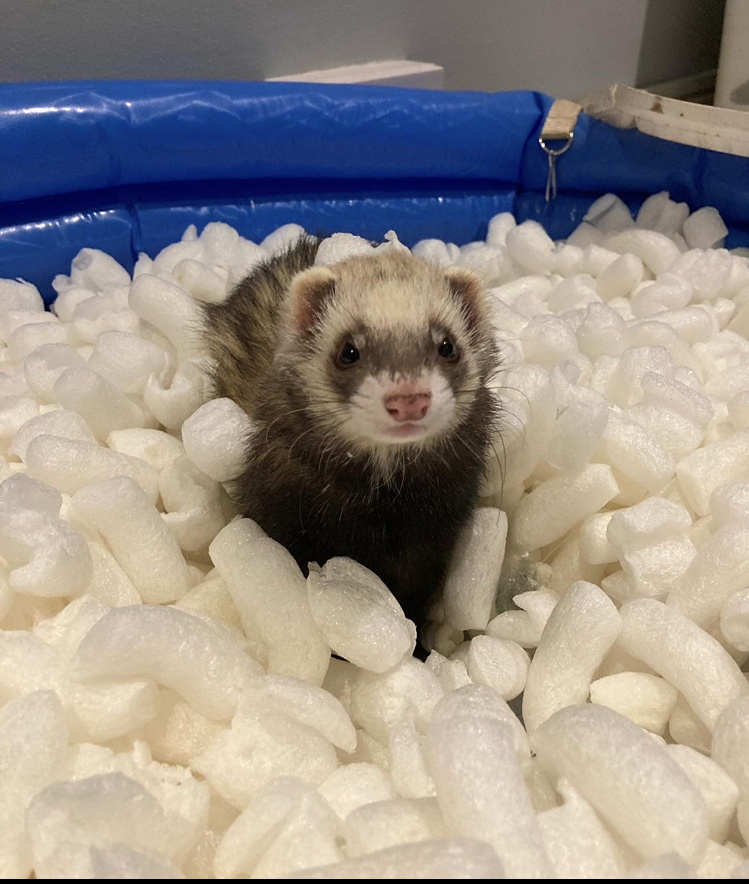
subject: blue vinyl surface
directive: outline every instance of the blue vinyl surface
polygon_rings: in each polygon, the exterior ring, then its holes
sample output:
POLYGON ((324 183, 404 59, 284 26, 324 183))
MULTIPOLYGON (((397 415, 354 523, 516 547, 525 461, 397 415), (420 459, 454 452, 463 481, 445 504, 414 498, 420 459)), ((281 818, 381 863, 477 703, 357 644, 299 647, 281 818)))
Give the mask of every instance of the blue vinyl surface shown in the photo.
POLYGON ((222 219, 255 241, 292 220, 315 232, 349 231, 378 240, 391 227, 407 245, 429 236, 462 243, 484 236, 490 217, 503 210, 540 221, 556 239, 568 235, 597 196, 613 190, 635 208, 648 195, 664 189, 693 208, 714 204, 730 228, 728 246, 749 245, 749 160, 670 143, 630 130, 618 130, 582 114, 571 150, 558 162, 559 199, 549 207, 543 199, 548 163, 536 140, 552 99, 536 92, 480 93, 284 83, 114 82, 0 84, 0 277, 20 277, 35 283, 47 298, 52 298, 51 281, 84 246, 102 248, 130 269, 141 250, 152 255, 181 236, 186 226, 222 219))

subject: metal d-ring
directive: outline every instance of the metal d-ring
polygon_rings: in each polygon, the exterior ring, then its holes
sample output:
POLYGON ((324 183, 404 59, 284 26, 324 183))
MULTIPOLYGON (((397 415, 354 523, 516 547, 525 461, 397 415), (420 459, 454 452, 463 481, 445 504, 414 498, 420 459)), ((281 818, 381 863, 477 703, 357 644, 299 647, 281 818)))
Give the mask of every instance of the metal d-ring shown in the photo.
POLYGON ((561 148, 555 149, 549 147, 542 135, 538 137, 538 143, 547 155, 548 161, 548 172, 545 199, 548 203, 557 198, 557 190, 556 159, 569 150, 573 142, 574 136, 574 132, 570 131, 568 135, 567 140, 561 148))

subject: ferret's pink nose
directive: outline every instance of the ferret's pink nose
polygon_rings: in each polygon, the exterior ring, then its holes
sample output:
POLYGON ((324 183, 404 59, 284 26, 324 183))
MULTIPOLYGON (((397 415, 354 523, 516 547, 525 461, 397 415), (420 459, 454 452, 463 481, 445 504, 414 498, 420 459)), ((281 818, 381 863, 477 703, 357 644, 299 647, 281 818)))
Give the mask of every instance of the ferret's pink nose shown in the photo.
POLYGON ((389 415, 397 422, 409 422, 422 420, 428 412, 431 404, 431 393, 420 391, 410 391, 402 389, 397 392, 392 393, 384 397, 384 405, 389 415))

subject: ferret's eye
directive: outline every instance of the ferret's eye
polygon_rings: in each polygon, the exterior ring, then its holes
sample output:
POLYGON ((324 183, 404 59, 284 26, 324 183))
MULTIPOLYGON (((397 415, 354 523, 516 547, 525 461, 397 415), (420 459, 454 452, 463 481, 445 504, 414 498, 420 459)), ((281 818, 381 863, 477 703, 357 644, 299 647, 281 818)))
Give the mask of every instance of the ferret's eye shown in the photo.
POLYGON ((458 354, 457 350, 452 342, 449 338, 446 338, 439 344, 438 351, 439 356, 448 361, 455 362, 458 358, 458 354))
POLYGON ((360 351, 350 342, 343 343, 343 345, 337 356, 337 362, 342 367, 348 367, 353 365, 359 361, 360 357, 360 351))

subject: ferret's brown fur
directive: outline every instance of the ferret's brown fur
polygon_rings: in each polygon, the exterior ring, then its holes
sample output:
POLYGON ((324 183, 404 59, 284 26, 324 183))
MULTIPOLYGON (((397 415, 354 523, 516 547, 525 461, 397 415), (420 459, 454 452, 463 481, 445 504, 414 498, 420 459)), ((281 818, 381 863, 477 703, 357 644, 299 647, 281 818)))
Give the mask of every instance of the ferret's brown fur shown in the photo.
POLYGON ((483 295, 475 278, 466 271, 446 271, 405 253, 353 258, 329 268, 313 268, 320 240, 304 238, 283 254, 265 262, 240 283, 224 303, 206 307, 206 338, 216 366, 212 377, 216 395, 232 398, 254 421, 245 467, 235 484, 236 498, 243 512, 290 551, 306 574, 308 562, 323 563, 333 556, 349 556, 376 572, 419 626, 438 597, 457 536, 472 514, 487 464, 498 407, 486 383, 497 369, 497 356, 483 295), (448 379, 455 403, 453 421, 446 431, 421 443, 383 446, 358 437, 351 431, 348 408, 363 375, 340 369, 333 360, 342 340, 356 334, 366 341, 370 370, 398 377, 435 364, 448 379), (438 362, 429 333, 432 326, 444 329, 457 341, 462 359, 447 367, 438 362))

